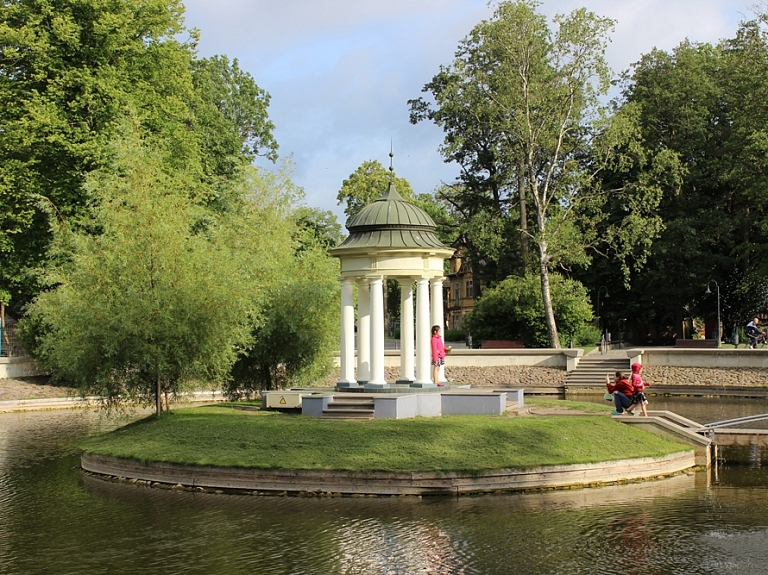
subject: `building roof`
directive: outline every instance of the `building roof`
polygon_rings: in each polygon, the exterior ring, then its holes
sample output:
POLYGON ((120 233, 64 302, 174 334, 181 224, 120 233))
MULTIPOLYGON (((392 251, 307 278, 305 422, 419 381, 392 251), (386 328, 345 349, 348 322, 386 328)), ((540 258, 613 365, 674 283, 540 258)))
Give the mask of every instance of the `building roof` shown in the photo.
POLYGON ((330 252, 355 248, 377 249, 381 248, 420 249, 452 249, 443 244, 434 234, 437 227, 434 221, 425 211, 404 199, 396 190, 394 183, 390 181, 387 191, 382 197, 366 206, 348 221, 346 226, 350 234, 343 243, 330 252))

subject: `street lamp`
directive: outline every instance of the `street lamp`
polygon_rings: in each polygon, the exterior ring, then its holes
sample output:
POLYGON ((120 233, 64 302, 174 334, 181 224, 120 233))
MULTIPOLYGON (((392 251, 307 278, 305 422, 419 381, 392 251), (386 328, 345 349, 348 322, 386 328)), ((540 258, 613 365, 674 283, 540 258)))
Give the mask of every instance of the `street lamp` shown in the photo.
POLYGON ((706 288, 705 294, 711 294, 710 285, 712 283, 716 284, 717 302, 717 347, 720 347, 721 334, 720 313, 720 295, 719 286, 718 282, 714 280, 710 280, 707 285, 707 290, 706 288))
POLYGON ((609 295, 608 290, 606 286, 601 286, 598 290, 597 299, 597 310, 598 326, 600 330, 602 335, 603 331, 602 330, 602 325, 600 313, 600 296, 603 290, 605 290, 605 294, 604 297, 608 299, 609 295))

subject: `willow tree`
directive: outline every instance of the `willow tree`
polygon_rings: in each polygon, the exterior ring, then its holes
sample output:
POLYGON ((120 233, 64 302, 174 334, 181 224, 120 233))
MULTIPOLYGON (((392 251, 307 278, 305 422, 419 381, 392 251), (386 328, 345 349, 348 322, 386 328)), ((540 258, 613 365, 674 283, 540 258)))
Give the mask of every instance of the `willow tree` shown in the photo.
POLYGON ((538 1, 501 2, 491 19, 479 23, 460 44, 453 65, 444 68, 424 89, 434 95, 435 107, 420 99, 411 102, 413 122, 429 118, 445 130, 446 136, 441 152, 448 159, 463 155, 465 197, 457 200, 467 202, 490 202, 494 194, 504 194, 523 211, 529 204, 533 213, 523 217, 520 231, 534 248, 549 342, 552 347, 560 346, 550 290, 550 272, 554 264, 584 262, 584 245, 590 241, 589 230, 576 227, 574 214, 582 193, 590 184, 594 172, 588 161, 591 139, 601 118, 600 99, 608 90, 611 76, 604 54, 614 22, 582 9, 555 17, 556 30, 551 30, 545 17, 537 12, 538 1), (473 181, 482 177, 486 185, 472 187, 473 181))
POLYGON ((252 294, 252 246, 239 244, 241 222, 228 222, 191 200, 181 175, 163 171, 157 153, 138 144, 138 138, 122 140, 110 168, 93 172, 87 179, 88 193, 97 200, 76 227, 65 219, 59 219, 54 236, 54 262, 48 267, 47 288, 35 299, 22 323, 22 332, 35 358, 55 376, 78 388, 83 396, 99 396, 108 407, 126 403, 154 404, 158 415, 163 411, 163 399, 191 388, 198 381, 225 381, 238 351, 249 344, 252 317, 257 311, 252 294))

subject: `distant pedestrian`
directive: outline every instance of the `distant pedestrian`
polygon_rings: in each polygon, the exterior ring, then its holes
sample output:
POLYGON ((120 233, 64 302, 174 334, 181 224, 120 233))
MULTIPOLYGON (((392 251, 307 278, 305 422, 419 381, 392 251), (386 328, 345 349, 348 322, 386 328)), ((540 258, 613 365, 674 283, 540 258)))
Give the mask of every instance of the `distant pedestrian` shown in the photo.
POLYGON ((440 367, 445 364, 446 349, 443 343, 440 333, 441 329, 439 325, 434 325, 431 329, 431 342, 433 374, 433 382, 439 386, 444 386, 444 383, 439 381, 439 377, 440 367))
POLYGON ((759 318, 755 317, 745 326, 745 334, 749 339, 750 342, 748 347, 751 349, 755 349, 757 347, 758 339, 762 336, 764 336, 764 332, 759 328, 759 318))
POLYGON ((633 395, 632 404, 627 410, 626 408, 627 413, 633 415, 633 409, 638 405, 640 405, 643 416, 647 416, 647 406, 648 402, 645 396, 644 391, 645 387, 650 385, 649 383, 644 381, 641 375, 642 369, 642 365, 636 362, 631 365, 631 370, 632 372, 630 380, 633 390, 633 395))
POLYGON ((608 392, 613 395, 615 409, 611 415, 618 415, 624 413, 626 409, 632 404, 633 392, 632 386, 621 371, 617 371, 614 375, 614 383, 611 384, 609 376, 606 374, 606 384, 608 392))

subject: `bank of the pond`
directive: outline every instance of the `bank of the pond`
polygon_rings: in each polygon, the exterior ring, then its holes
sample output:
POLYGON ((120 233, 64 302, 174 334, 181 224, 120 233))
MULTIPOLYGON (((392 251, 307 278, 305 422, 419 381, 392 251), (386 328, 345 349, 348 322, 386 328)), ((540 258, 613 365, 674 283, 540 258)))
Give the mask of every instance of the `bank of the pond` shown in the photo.
POLYGON ((600 415, 528 417, 494 417, 464 416, 402 420, 333 421, 262 411, 243 411, 219 405, 176 410, 160 418, 150 417, 106 434, 91 437, 81 443, 83 468, 88 472, 127 480, 193 489, 234 489, 260 493, 290 492, 324 494, 428 494, 523 490, 597 484, 670 475, 695 466, 691 449, 600 415))

